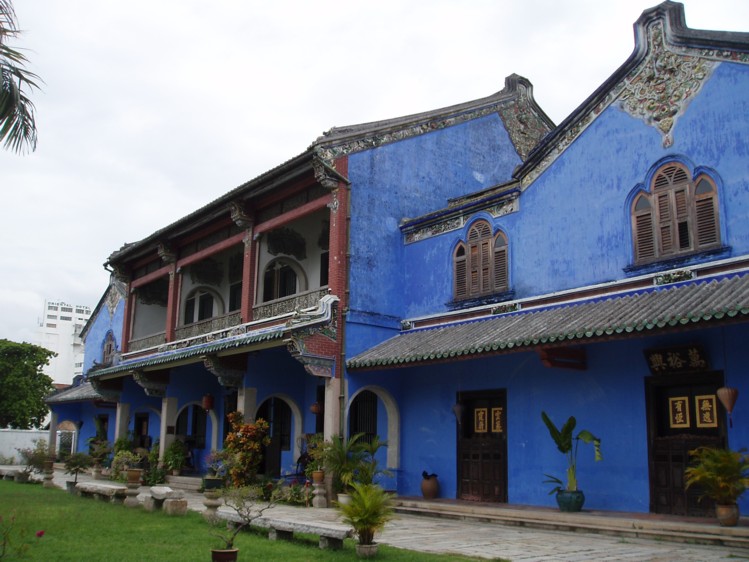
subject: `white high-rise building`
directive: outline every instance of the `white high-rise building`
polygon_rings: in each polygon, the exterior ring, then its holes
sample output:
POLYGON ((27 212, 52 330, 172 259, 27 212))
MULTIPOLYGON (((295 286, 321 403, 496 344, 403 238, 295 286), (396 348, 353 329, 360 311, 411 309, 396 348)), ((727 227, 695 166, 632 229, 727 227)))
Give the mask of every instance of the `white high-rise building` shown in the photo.
POLYGON ((83 328, 91 315, 91 307, 80 305, 72 305, 59 301, 45 300, 43 315, 39 321, 38 336, 38 345, 55 352, 57 356, 50 359, 49 365, 44 368, 44 372, 51 377, 56 384, 71 384, 75 376, 82 374, 84 353, 84 345, 80 335, 83 328))

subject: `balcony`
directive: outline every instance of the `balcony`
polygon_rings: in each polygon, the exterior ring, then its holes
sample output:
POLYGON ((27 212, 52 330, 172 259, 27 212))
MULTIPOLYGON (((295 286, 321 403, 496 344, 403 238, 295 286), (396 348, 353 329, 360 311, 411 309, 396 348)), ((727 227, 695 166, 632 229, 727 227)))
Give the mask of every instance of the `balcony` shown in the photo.
POLYGON ((128 352, 133 352, 140 351, 162 345, 166 342, 166 336, 165 332, 159 332, 161 333, 154 334, 144 337, 129 340, 128 352))
POLYGON ((222 330, 242 324, 241 315, 239 311, 235 311, 226 315, 220 316, 197 322, 184 326, 180 327, 175 330, 175 339, 177 341, 191 338, 205 334, 222 330))
POLYGON ((253 308, 253 321, 261 320, 290 313, 296 310, 304 309, 318 306, 321 299, 328 294, 328 288, 325 287, 296 294, 292 296, 266 302, 253 308))

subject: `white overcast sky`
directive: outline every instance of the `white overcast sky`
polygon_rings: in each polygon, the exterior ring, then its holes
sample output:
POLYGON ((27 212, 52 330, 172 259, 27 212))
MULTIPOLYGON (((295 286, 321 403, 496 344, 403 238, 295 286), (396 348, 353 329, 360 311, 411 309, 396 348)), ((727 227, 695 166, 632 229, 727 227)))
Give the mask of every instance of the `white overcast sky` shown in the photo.
MULTIPOLYGON (((301 152, 328 128, 402 116, 484 97, 502 89, 505 77, 516 72, 532 81, 535 99, 556 124, 560 122, 625 61, 634 48, 633 22, 656 0, 381 0, 375 1, 127 0, 13 0, 23 35, 11 45, 26 50, 31 70, 44 79, 43 90, 31 93, 36 106, 39 141, 37 151, 23 156, 0 149, 0 338, 33 342, 45 298, 95 307, 107 285, 109 276, 101 264, 125 242, 134 242, 301 152)), ((686 19, 691 28, 749 31, 749 0, 684 0, 686 19)))

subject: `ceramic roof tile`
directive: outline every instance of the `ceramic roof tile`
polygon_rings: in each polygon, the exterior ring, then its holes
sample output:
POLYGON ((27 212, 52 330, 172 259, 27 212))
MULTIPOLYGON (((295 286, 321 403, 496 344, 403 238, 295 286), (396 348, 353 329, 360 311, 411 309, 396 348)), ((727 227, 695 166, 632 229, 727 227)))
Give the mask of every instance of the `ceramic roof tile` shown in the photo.
POLYGON ((406 331, 350 359, 346 364, 349 369, 388 367, 412 363, 445 360, 450 358, 530 348, 534 346, 577 341, 581 343, 599 338, 668 328, 677 326, 749 315, 749 275, 736 276, 691 282, 664 287, 656 287, 628 294, 560 305, 550 308, 515 313, 452 324, 406 331))

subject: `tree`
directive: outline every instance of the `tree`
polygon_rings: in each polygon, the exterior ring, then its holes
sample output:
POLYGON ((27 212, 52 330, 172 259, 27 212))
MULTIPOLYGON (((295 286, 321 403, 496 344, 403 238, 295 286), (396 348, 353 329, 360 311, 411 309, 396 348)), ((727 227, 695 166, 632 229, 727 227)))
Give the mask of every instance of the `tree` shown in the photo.
POLYGON ((5 147, 16 152, 22 152, 25 147, 30 147, 32 151, 36 149, 37 137, 33 104, 26 94, 27 90, 39 88, 35 80, 40 80, 38 76, 24 68, 27 60, 24 54, 8 46, 7 40, 18 36, 20 32, 11 0, 0 0, 0 141, 4 142, 5 147))
POLYGON ((44 400, 53 390, 52 379, 42 372, 42 368, 49 363, 49 359, 57 354, 44 348, 28 343, 18 343, 3 339, 0 342, 0 427, 12 427, 20 429, 28 429, 34 426, 41 426, 49 410, 44 400))

